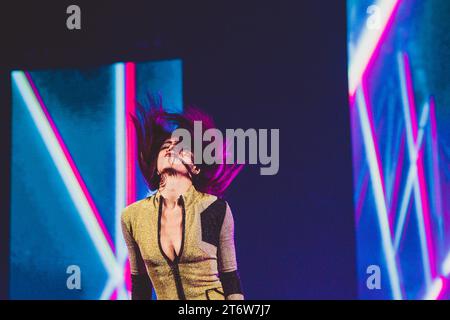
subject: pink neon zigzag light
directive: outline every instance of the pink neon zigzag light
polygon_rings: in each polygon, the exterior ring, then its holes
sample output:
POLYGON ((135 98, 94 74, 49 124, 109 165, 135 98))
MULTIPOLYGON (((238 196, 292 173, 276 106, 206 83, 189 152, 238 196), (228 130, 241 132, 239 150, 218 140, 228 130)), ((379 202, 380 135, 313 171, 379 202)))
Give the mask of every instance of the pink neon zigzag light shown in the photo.
MULTIPOLYGON (((432 231, 430 217, 428 195, 424 170, 423 155, 424 150, 422 146, 419 151, 417 162, 417 170, 421 201, 422 203, 423 217, 425 228, 426 241, 428 249, 430 271, 433 279, 436 275, 436 269, 433 245, 432 236, 431 238, 432 231)), ((416 113, 416 109, 412 79, 408 54, 403 54, 403 57, 405 69, 405 76, 407 87, 410 117, 411 121, 414 145, 417 145, 418 129, 418 123, 416 113)))
MULTIPOLYGON (((135 114, 136 80, 136 68, 135 64, 130 62, 125 64, 125 106, 126 128, 126 147, 127 179, 126 198, 127 206, 135 201, 136 201, 136 161, 137 163, 136 154, 136 133, 134 129, 134 125, 130 116, 135 114)), ((128 290, 131 290, 131 280, 129 260, 127 258, 125 269, 125 283, 128 290)))
MULTIPOLYGON (((423 148, 420 148, 417 161, 417 172, 423 213, 422 214, 425 230, 426 242, 429 254, 429 262, 432 279, 435 279, 432 289, 433 293, 432 298, 437 299, 441 298, 443 291, 447 286, 447 282, 442 277, 436 278, 437 271, 432 238, 432 232, 429 201, 427 190, 424 168, 424 163, 423 148)), ((368 62, 364 67, 360 78, 355 88, 350 88, 349 94, 350 102, 350 106, 353 107, 355 100, 355 93, 357 85, 361 85, 363 92, 365 87, 362 83, 375 61, 380 50, 382 43, 387 35, 387 31, 393 23, 395 12, 397 11, 400 1, 397 1, 380 38, 378 40, 375 49, 370 55, 368 62)), ((414 144, 417 144, 418 136, 418 124, 415 106, 414 95, 408 57, 404 55, 406 77, 409 106, 409 111, 411 123, 414 144)), ((393 201, 389 210, 389 225, 392 235, 392 228, 394 217, 396 198, 401 171, 401 167, 398 162, 395 169, 393 201)), ((376 159, 378 165, 380 177, 383 177, 380 164, 380 157, 374 133, 375 133, 371 109, 368 99, 366 99, 370 130, 372 133, 371 137, 374 143, 376 159)), ((431 132, 432 140, 436 141, 436 125, 434 111, 434 99, 430 98, 430 114, 431 132)), ((433 171, 436 176, 437 169, 436 162, 436 157, 433 157, 433 171)), ((383 191, 385 195, 385 184, 383 179, 381 179, 383 191)), ((399 154, 399 162, 403 162, 403 154, 399 154)), ((358 201, 357 208, 361 209, 362 202, 358 201)), ((364 179, 362 193, 366 193, 364 179)), ((401 145, 404 146, 404 137, 402 134, 402 140, 401 145)), ((436 199, 439 207, 440 199, 436 199)), ((431 146, 436 150, 436 145, 431 146)), ((366 91, 364 96, 368 97, 366 91)))
POLYGON ((351 74, 349 78, 349 93, 350 103, 353 104, 355 97, 356 90, 358 86, 366 74, 373 64, 376 59, 377 54, 378 55, 391 27, 394 21, 395 16, 401 1, 402 0, 394 0, 394 3, 390 12, 388 12, 389 15, 385 24, 378 38, 374 40, 375 44, 373 50, 369 52, 368 56, 364 58, 363 64, 360 69, 356 71, 358 75, 354 76, 353 73, 352 66, 350 66, 351 74), (354 80, 353 77, 357 77, 354 80))
MULTIPOLYGON (((136 138, 133 124, 130 116, 135 113, 135 106, 136 84, 135 80, 136 72, 135 64, 130 62, 124 64, 125 76, 125 101, 126 129, 125 128, 126 140, 126 205, 130 204, 136 200, 136 138)), ((64 155, 77 182, 85 197, 106 240, 112 252, 116 252, 116 248, 91 195, 71 155, 57 127, 43 101, 36 86, 33 81, 29 72, 23 72, 26 78, 51 129, 64 155)), ((128 259, 126 259, 124 271, 125 284, 127 289, 131 289, 129 264, 128 259)), ((111 293, 110 299, 117 299, 117 289, 111 293)))
POLYGON ((104 223, 92 197, 71 155, 56 125, 48 111, 38 90, 29 72, 24 72, 25 75, 32 89, 35 96, 39 103, 40 107, 45 115, 46 119, 51 127, 54 134, 58 142, 60 147, 63 152, 78 183, 92 211, 95 215, 97 222, 101 229, 103 234, 107 241, 113 253, 115 250, 114 244, 110 235, 104 223))
POLYGON ((136 85, 135 81, 136 71, 135 64, 129 62, 125 64, 125 105, 126 127, 126 146, 127 180, 126 201, 128 205, 136 201, 136 135, 131 116, 135 114, 135 107, 136 85))

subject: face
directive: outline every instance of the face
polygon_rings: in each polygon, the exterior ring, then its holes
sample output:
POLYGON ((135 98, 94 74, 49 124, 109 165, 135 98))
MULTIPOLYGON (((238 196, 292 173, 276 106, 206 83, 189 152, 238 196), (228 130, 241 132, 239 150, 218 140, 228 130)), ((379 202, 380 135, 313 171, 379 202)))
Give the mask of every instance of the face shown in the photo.
POLYGON ((157 168, 158 172, 162 172, 166 169, 172 169, 182 174, 188 174, 189 172, 185 165, 192 166, 193 164, 193 156, 191 152, 180 148, 175 148, 178 143, 180 139, 172 137, 164 141, 161 147, 158 156, 157 164, 157 168))

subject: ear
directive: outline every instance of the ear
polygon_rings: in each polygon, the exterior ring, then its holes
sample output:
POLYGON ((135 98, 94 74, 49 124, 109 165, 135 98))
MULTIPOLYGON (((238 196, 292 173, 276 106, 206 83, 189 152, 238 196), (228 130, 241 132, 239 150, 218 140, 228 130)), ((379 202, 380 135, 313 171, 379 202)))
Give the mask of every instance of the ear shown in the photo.
POLYGON ((197 175, 200 173, 200 169, 196 166, 194 164, 194 167, 193 165, 191 169, 192 173, 192 174, 197 175))

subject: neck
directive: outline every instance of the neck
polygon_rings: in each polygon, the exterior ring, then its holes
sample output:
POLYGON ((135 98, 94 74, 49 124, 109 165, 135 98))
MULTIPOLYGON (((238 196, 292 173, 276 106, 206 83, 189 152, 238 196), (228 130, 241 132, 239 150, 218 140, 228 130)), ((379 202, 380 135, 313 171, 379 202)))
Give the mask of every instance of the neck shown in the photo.
POLYGON ((164 181, 164 186, 160 186, 159 191, 164 199, 164 206, 169 208, 173 208, 177 206, 179 197, 187 191, 192 184, 192 181, 188 177, 181 175, 167 175, 163 177, 164 181))

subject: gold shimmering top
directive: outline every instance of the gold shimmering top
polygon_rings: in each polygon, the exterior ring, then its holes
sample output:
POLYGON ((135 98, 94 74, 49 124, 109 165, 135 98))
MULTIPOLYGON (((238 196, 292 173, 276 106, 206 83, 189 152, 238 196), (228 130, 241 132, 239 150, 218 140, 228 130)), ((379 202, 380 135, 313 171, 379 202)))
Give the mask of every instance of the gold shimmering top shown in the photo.
POLYGON ((122 228, 129 255, 131 274, 136 275, 148 274, 158 299, 224 299, 224 290, 218 274, 237 270, 237 266, 234 242, 234 226, 233 217, 228 203, 212 195, 199 192, 192 185, 180 198, 183 209, 182 236, 182 241, 179 255, 172 261, 165 255, 160 245, 161 203, 161 195, 159 191, 153 195, 130 205, 123 210, 122 217, 122 228))

